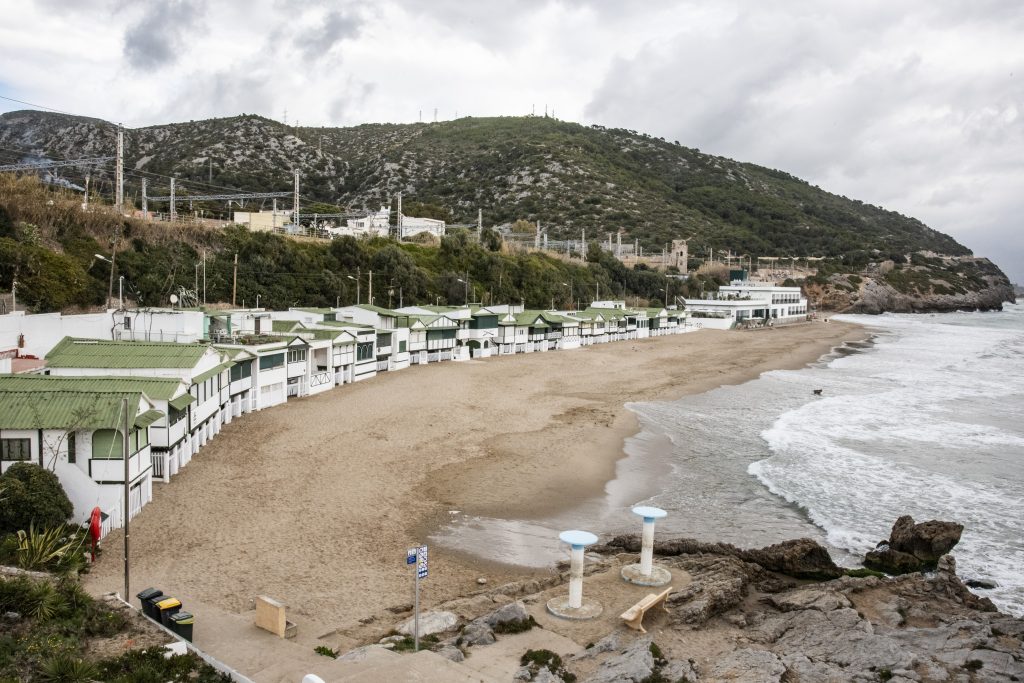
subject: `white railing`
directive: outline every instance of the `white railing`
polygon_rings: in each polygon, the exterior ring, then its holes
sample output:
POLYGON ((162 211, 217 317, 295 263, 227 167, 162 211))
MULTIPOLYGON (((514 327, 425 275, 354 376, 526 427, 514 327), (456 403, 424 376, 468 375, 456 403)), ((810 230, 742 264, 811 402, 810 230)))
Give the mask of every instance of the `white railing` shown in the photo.
POLYGON ((387 371, 389 370, 390 362, 389 360, 378 360, 376 364, 376 368, 378 372, 387 371))
POLYGON ((331 372, 323 371, 325 372, 318 372, 311 375, 310 380, 310 388, 317 387, 324 385, 328 385, 332 383, 331 372))
POLYGON ((287 391, 286 396, 290 398, 291 397, 297 397, 299 394, 300 385, 297 383, 287 384, 287 391))

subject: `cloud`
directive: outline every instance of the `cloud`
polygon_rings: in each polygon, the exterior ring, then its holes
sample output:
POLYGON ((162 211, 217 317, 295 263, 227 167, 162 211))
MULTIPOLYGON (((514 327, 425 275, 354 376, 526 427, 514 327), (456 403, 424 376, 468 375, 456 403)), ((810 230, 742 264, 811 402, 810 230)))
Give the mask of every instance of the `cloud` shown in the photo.
POLYGON ((198 0, 164 0, 149 4, 141 16, 125 30, 124 37, 123 53, 130 66, 137 70, 149 70, 161 68, 177 62, 188 37, 195 39, 193 34, 202 28, 206 5, 198 0))
POLYGON ((364 20, 359 16, 346 10, 331 10, 308 34, 297 36, 294 43, 307 59, 318 59, 327 53, 337 44, 345 40, 357 37, 364 20))

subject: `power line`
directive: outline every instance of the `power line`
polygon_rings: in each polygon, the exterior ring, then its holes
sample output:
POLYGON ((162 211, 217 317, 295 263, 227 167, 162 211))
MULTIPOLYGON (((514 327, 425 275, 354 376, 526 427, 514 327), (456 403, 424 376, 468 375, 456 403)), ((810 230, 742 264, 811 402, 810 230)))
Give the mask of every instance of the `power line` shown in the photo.
MULTIPOLYGON (((38 109, 42 109, 71 116, 81 116, 79 115, 49 107, 2 95, 0 95, 0 99, 2 99, 30 106, 38 109)), ((85 117, 89 119, 94 117, 85 117)))

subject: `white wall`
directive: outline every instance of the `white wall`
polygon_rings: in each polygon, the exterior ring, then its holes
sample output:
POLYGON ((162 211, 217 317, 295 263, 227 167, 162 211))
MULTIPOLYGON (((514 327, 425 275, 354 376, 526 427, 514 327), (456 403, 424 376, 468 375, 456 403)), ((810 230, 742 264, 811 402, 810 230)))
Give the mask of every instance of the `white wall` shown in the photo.
POLYGON ((125 339, 159 341, 193 342, 201 338, 203 333, 203 313, 194 311, 145 310, 112 311, 104 313, 68 315, 58 313, 30 314, 18 313, 0 316, 0 339, 15 338, 24 334, 24 344, 21 355, 32 355, 42 358, 65 336, 99 339, 125 339), (123 320, 126 316, 130 321, 130 329, 125 330, 123 320))

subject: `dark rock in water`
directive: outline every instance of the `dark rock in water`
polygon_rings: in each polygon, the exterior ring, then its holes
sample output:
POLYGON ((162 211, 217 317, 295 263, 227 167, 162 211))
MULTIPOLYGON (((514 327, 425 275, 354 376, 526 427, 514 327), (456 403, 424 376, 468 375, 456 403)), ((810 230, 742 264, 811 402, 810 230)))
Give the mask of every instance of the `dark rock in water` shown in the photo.
POLYGON ((998 587, 997 583, 993 581, 984 579, 965 579, 964 584, 970 588, 988 590, 994 589, 998 587))
POLYGON ((864 564, 867 568, 892 574, 902 574, 918 571, 934 569, 940 558, 951 550, 959 541, 964 527, 958 523, 933 520, 916 524, 911 516, 902 516, 895 522, 888 541, 880 543, 876 549, 866 553, 864 564))
POLYGON ((889 545, 895 550, 911 554, 930 566, 934 566, 942 556, 948 553, 959 542, 964 526, 958 523, 933 520, 916 524, 911 516, 907 515, 899 518, 894 525, 890 537, 889 545))
POLYGON ((868 569, 884 572, 888 574, 899 575, 924 570, 924 563, 914 555, 894 550, 888 544, 884 544, 879 547, 867 553, 864 560, 864 566, 868 569))

